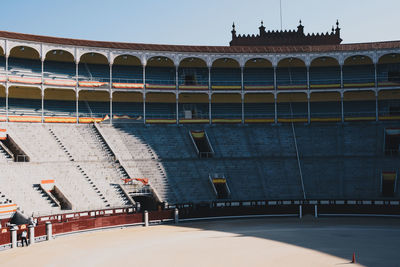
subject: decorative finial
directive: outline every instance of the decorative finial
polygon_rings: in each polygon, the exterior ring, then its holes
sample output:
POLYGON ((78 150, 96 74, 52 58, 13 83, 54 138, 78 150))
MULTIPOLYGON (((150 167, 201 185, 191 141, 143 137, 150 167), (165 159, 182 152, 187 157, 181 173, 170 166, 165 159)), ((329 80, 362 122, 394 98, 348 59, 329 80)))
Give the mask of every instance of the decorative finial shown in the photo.
POLYGON ((334 26, 332 26, 332 32, 334 32, 334 26))
POLYGON ((263 20, 261 20, 261 26, 263 26, 263 20))
POLYGON ((338 19, 336 23, 337 27, 339 27, 339 23, 338 19))
POLYGON ((300 18, 299 23, 301 26, 302 24, 302 20, 300 18))
POLYGON ((235 23, 233 21, 232 27, 234 31, 235 28, 235 23))

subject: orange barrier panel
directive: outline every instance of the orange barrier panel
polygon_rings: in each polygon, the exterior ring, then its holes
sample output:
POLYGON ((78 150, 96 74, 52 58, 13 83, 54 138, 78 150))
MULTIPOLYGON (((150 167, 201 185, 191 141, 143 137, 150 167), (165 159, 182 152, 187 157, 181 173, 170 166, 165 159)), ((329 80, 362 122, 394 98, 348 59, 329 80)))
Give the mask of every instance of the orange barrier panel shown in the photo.
POLYGON ((341 118, 311 118, 311 122, 340 122, 341 120, 341 118))
POLYGON ((41 78, 25 77, 10 77, 8 78, 9 82, 17 83, 32 84, 40 84, 42 83, 42 79, 41 78))
POLYGON ((51 184, 55 182, 55 180, 54 179, 50 179, 48 180, 41 180, 41 184, 51 184))
POLYGON ((109 84, 105 82, 89 81, 79 81, 79 86, 84 87, 99 87, 109 84))
POLYGON ((81 117, 83 118, 79 118, 79 123, 89 123, 100 122, 104 120, 104 118, 93 118, 81 117))
POLYGON ((144 84, 142 83, 113 83, 113 88, 130 89, 140 89, 144 88, 144 84))
POLYGON ((310 85, 310 88, 313 89, 330 89, 339 88, 342 86, 339 84, 317 84, 313 85, 310 85))
POLYGON ((66 86, 72 86, 70 87, 76 86, 76 81, 72 80, 68 80, 52 79, 45 79, 44 82, 44 84, 49 85, 66 86))
POLYGON ((375 83, 353 83, 349 84, 344 84, 344 88, 351 88, 366 87, 374 87, 375 85, 375 83))
POLYGON ((75 117, 45 117, 44 120, 45 123, 76 123, 77 121, 75 117))
POLYGON ((39 116, 9 116, 8 120, 11 122, 41 122, 41 117, 39 116))

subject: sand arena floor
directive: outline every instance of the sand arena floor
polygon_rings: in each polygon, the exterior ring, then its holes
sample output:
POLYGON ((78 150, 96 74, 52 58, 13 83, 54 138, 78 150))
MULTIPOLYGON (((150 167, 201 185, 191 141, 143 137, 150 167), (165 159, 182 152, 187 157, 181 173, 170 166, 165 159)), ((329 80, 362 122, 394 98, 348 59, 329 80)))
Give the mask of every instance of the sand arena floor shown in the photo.
POLYGON ((58 237, 52 241, 38 243, 27 248, 19 248, 0 252, 0 266, 164 266, 346 266, 350 263, 353 251, 356 252, 358 264, 349 266, 400 266, 400 219, 380 218, 318 218, 306 217, 301 220, 296 218, 273 218, 188 222, 177 225, 157 225, 146 228, 136 227, 91 232, 58 237))

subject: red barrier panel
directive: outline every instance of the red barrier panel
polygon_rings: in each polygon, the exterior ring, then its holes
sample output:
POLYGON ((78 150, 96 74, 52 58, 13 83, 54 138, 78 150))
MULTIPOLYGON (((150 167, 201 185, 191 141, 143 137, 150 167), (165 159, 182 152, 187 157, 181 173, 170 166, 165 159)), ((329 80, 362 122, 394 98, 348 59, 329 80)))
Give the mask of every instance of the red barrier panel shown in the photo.
POLYGON ((45 236, 46 234, 46 225, 37 225, 35 228, 35 237, 45 236))
POLYGON ((153 211, 149 212, 149 221, 159 220, 172 219, 173 219, 174 214, 173 216, 174 211, 172 210, 165 210, 161 211, 153 211))
POLYGON ((0 245, 3 245, 11 243, 11 233, 8 231, 7 231, 3 233, 0 232, 0 245))

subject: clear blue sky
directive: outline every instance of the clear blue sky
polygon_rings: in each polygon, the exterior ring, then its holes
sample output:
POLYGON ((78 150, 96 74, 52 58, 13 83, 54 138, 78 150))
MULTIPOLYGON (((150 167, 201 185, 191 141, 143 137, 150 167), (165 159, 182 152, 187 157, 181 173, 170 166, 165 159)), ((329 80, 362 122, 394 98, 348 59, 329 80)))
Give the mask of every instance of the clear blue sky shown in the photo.
MULTIPOLYGON (((110 41, 165 44, 212 45, 228 45, 231 38, 230 34, 232 22, 236 23, 238 33, 257 33, 262 19, 267 29, 280 29, 279 8, 279 0, 140 0, 20 0, 3 0, 1 5, 0 30, 73 38, 110 41)), ((301 18, 305 27, 305 32, 324 32, 329 31, 338 18, 342 29, 342 38, 345 43, 400 40, 399 20, 400 0, 282 0, 283 16, 283 29, 295 29, 301 18)))

